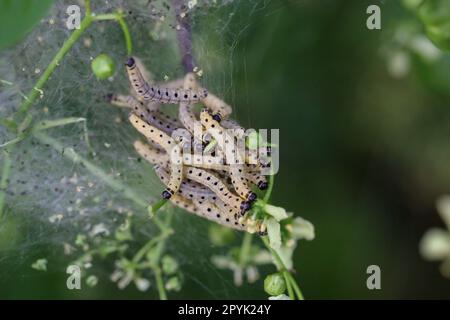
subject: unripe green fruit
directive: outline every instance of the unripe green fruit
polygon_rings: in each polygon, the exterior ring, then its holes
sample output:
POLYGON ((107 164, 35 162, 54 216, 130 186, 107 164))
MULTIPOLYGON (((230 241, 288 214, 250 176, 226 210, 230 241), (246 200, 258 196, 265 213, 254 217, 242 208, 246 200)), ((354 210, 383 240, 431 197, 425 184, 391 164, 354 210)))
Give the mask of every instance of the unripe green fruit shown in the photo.
POLYGON ((283 276, 279 273, 275 273, 267 276, 264 281, 264 289, 268 294, 272 296, 276 296, 280 295, 284 293, 286 289, 286 284, 283 276))
POLYGON ((91 68, 93 72, 98 79, 103 80, 108 78, 114 75, 116 67, 115 64, 114 60, 109 56, 105 54, 101 54, 95 58, 91 63, 91 68))
POLYGON ((178 264, 176 260, 172 257, 168 255, 167 255, 162 258, 162 268, 164 273, 170 275, 170 274, 174 274, 178 269, 178 264))

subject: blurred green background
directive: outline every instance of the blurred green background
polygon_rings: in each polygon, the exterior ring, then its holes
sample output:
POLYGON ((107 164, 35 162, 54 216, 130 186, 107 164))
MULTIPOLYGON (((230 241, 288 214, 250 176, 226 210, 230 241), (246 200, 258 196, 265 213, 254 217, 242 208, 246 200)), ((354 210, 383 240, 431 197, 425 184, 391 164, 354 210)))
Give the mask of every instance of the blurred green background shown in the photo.
MULTIPOLYGON (((423 233, 432 226, 444 226, 435 209, 435 200, 450 190, 450 62, 448 55, 443 53, 439 60, 429 64, 411 52, 409 72, 401 78, 392 77, 388 69, 389 54, 384 54, 401 25, 416 24, 417 18, 398 1, 322 0, 249 1, 241 0, 216 8, 208 8, 194 16, 193 35, 197 59, 205 69, 205 80, 209 87, 235 105, 235 117, 247 128, 280 128, 280 166, 272 199, 273 203, 307 219, 316 226, 316 239, 311 242, 301 242, 295 254, 296 277, 307 299, 349 299, 450 298, 450 282, 440 275, 437 264, 424 261, 419 255, 418 244, 423 233), (366 7, 371 4, 379 4, 382 12, 382 30, 366 29, 366 7), (381 290, 368 290, 366 268, 373 263, 381 267, 381 290)), ((59 254, 60 243, 51 242, 52 237, 72 239, 73 233, 61 234, 54 228, 45 236, 45 221, 38 224, 28 221, 26 213, 15 212, 9 230, 4 223, 0 231, 3 250, 0 254, 0 298, 158 298, 154 288, 143 294, 131 286, 121 291, 108 280, 107 268, 111 261, 97 266, 100 283, 95 287, 72 292, 65 288, 65 267, 70 260, 59 254), (33 260, 49 255, 49 271, 41 272, 29 268, 33 260)), ((169 246, 179 259, 185 276, 183 289, 178 293, 170 294, 171 298, 215 299, 226 298, 266 298, 261 281, 237 288, 233 285, 231 272, 218 270, 208 262, 209 256, 224 250, 210 244, 207 233, 209 223, 177 211, 174 227, 177 232, 169 246)), ((181 66, 173 67, 176 44, 159 47, 150 41, 139 41, 135 49, 151 67, 156 66, 156 77, 161 78, 166 72, 181 75, 181 66), (158 50, 167 50, 167 61, 157 54, 158 50)), ((100 98, 90 99, 88 111, 80 105, 69 110, 68 114, 87 116, 90 129, 96 126, 96 105, 106 105, 100 98)), ((74 86, 66 82, 60 99, 77 94, 81 82, 89 87, 97 81, 89 75, 89 64, 84 62, 81 80, 74 86)), ((93 43, 100 54, 110 42, 122 41, 119 29, 111 26, 107 39, 93 43)), ((0 53, 0 59, 9 59, 12 52, 19 52, 14 62, 17 67, 26 54, 16 47, 0 53)), ((103 124, 101 134, 95 135, 101 145, 104 137, 115 138, 113 124, 103 124)), ((146 17, 142 15, 130 23, 134 38, 138 36, 146 17)), ((127 88, 126 80, 122 73, 112 86, 127 88)), ((106 92, 111 84, 98 82, 96 90, 106 92)), ((124 53, 115 51, 113 55, 119 65, 124 58, 124 53)), ((263 275, 275 271, 271 265, 260 270, 263 275)), ((51 82, 69 71, 57 71, 51 82)), ((77 60, 77 55, 71 54, 65 60, 77 60)), ((95 8, 102 12, 102 5, 97 3, 95 8)), ((28 39, 37 35, 37 31, 28 35, 28 39)), ((108 113, 120 112, 109 107, 108 113)), ((63 38, 59 29, 54 32, 63 38)), ((423 33, 419 23, 418 32, 423 33)))

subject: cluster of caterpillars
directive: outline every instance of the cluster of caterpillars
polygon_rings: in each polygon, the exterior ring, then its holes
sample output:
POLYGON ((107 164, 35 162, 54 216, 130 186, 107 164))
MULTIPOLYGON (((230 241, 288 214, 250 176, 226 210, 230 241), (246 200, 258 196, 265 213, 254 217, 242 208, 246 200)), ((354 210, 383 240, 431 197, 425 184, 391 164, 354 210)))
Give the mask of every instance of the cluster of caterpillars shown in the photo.
MULTIPOLYGON (((125 64, 132 89, 132 96, 110 94, 106 97, 112 104, 131 109, 129 121, 146 139, 145 143, 139 140, 134 142, 135 149, 142 158, 154 165, 154 170, 166 188, 162 193, 162 198, 170 200, 173 204, 190 212, 234 229, 266 234, 265 225, 260 221, 253 220, 247 213, 258 196, 251 189, 256 187, 263 191, 269 186, 265 176, 261 174, 263 168, 271 165, 268 161, 259 161, 257 154, 262 150, 251 151, 245 145, 245 130, 234 121, 228 118, 232 111, 231 106, 199 86, 193 73, 189 73, 182 79, 165 83, 163 86, 153 85, 150 80, 150 75, 137 58, 129 58, 125 64), (161 110, 161 104, 179 104, 178 119, 172 118, 161 110), (198 115, 194 110, 194 104, 200 104, 203 108, 198 115), (205 147, 214 140, 215 146, 206 152, 205 147)), ((266 150, 267 160, 269 150, 266 150)))

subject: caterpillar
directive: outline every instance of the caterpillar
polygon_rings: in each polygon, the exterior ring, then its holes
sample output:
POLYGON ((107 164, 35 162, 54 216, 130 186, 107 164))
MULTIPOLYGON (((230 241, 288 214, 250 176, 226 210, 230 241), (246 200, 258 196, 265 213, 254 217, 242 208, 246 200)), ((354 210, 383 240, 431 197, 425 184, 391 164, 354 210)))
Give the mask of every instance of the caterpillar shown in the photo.
POLYGON ((203 104, 214 113, 213 117, 216 121, 220 122, 231 114, 232 110, 231 106, 230 106, 224 102, 216 96, 210 93, 202 100, 203 104))
POLYGON ((256 200, 257 196, 249 187, 244 176, 244 167, 240 158, 240 156, 235 147, 234 141, 234 137, 229 135, 212 116, 207 109, 203 109, 200 115, 200 119, 202 124, 205 128, 214 138, 222 149, 225 150, 225 158, 229 166, 229 172, 232 179, 232 183, 236 191, 239 195, 250 203, 256 200))
MULTIPOLYGON (((201 102, 214 113, 214 117, 218 119, 219 122, 224 118, 228 117, 231 114, 232 110, 231 106, 230 106, 224 102, 216 96, 210 93, 201 101, 201 102)), ((201 89, 197 82, 193 73, 188 73, 185 77, 183 86, 186 91, 186 89, 193 90, 199 90, 201 89)))
MULTIPOLYGON (((120 106, 127 107, 131 108, 135 114, 136 114, 148 123, 161 130, 166 133, 171 134, 177 127, 173 125, 172 121, 167 121, 161 118, 162 113, 157 110, 148 108, 144 103, 131 96, 115 95, 111 94, 107 96, 112 104, 120 106)), ((170 119, 170 117, 166 115, 166 119, 170 119)))
MULTIPOLYGON (((237 227, 240 215, 239 211, 217 198, 217 196, 212 191, 197 183, 190 181, 183 181, 177 193, 186 199, 192 201, 198 206, 204 204, 214 203, 222 214, 212 212, 205 210, 213 216, 213 220, 219 220, 218 222, 228 225, 231 223, 237 227)), ((162 166, 156 165, 154 167, 156 173, 162 182, 167 185, 169 178, 168 172, 162 166)))
POLYGON ((246 172, 245 174, 245 178, 250 182, 254 184, 261 190, 266 190, 268 187, 268 183, 266 177, 258 172, 246 172))
MULTIPOLYGON (((179 194, 186 198, 190 200, 194 200, 195 199, 199 201, 210 201, 214 202, 218 200, 217 196, 209 189, 198 183, 191 181, 183 181, 178 191, 179 194)), ((165 166, 155 165, 154 168, 155 172, 163 184, 168 185, 170 178, 169 174, 164 167, 165 166)))
POLYGON ((150 85, 145 80, 138 66, 137 66, 134 58, 130 57, 125 63, 129 78, 130 81, 138 97, 144 100, 149 100, 162 103, 179 103, 183 102, 192 103, 198 102, 208 96, 207 90, 203 89, 198 91, 166 88, 150 85))
POLYGON ((220 212, 213 204, 209 203, 199 204, 189 200, 183 197, 178 195, 174 195, 170 200, 173 204, 183 209, 199 216, 237 230, 242 231, 246 231, 246 226, 236 221, 232 221, 232 219, 227 217, 222 218, 222 214, 220 212), (217 217, 218 214, 221 217, 217 217))
POLYGON ((220 123, 223 128, 233 130, 234 135, 239 139, 244 139, 246 135, 245 130, 244 128, 239 125, 236 121, 229 119, 222 119, 222 120, 220 123))
POLYGON ((133 145, 135 149, 141 157, 142 157, 149 162, 155 165, 160 165, 164 167, 168 166, 170 161, 169 156, 165 153, 144 143, 139 140, 136 140, 133 145))
POLYGON ((244 201, 237 196, 233 194, 221 180, 213 174, 205 170, 192 167, 187 167, 185 171, 185 176, 190 179, 204 185, 210 189, 224 202, 235 209, 239 210, 240 214, 243 215, 251 208, 251 203, 248 201, 244 201))
POLYGON ((193 200, 194 205, 202 212, 204 217, 210 220, 229 227, 239 230, 247 230, 245 223, 240 223, 240 219, 238 215, 234 216, 222 211, 216 206, 217 202, 213 203, 209 202, 204 202, 196 200, 193 200))
POLYGON ((129 119, 133 126, 142 134, 146 137, 154 141, 165 150, 170 157, 171 174, 169 182, 166 189, 162 193, 163 199, 169 199, 173 194, 177 192, 181 184, 183 172, 182 174, 183 166, 181 156, 181 150, 180 146, 176 144, 174 140, 162 131, 148 124, 135 114, 131 114, 129 119))

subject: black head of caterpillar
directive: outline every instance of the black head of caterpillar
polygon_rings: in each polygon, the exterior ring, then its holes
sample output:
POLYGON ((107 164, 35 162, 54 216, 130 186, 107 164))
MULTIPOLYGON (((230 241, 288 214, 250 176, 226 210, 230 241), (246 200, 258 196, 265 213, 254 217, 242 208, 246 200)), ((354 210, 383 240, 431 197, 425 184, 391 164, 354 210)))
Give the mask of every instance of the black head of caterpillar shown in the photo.
POLYGON ((266 190, 268 187, 268 182, 266 181, 259 181, 257 186, 259 186, 257 187, 261 190, 266 190))

